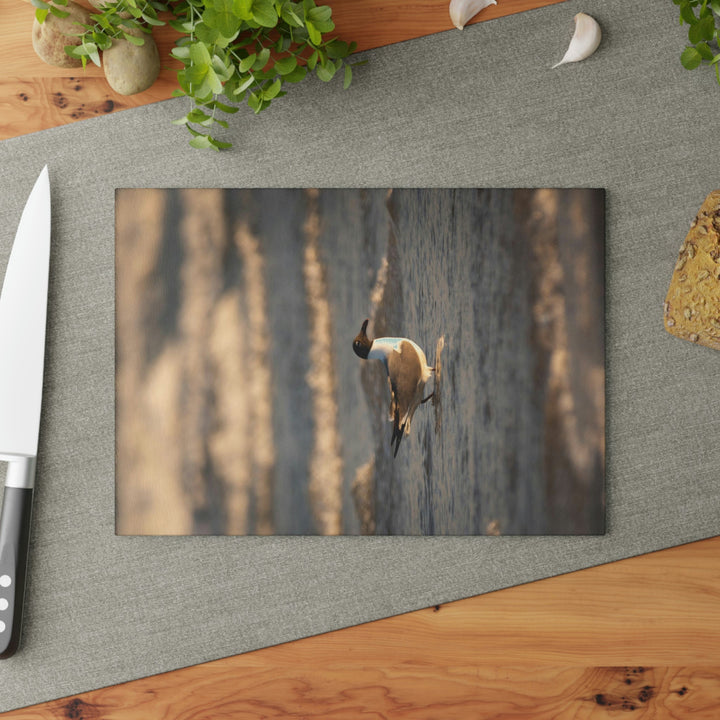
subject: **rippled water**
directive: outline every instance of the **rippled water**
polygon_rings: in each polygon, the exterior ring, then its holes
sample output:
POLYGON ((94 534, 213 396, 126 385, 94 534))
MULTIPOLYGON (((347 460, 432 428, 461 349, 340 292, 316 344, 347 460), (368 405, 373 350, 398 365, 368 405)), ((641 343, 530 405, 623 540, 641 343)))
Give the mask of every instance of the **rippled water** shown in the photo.
POLYGON ((272 190, 167 192, 147 212, 144 222, 118 219, 118 433, 131 439, 118 443, 118 527, 137 533, 122 517, 143 517, 143 532, 158 532, 160 515, 179 517, 173 532, 448 534, 601 533, 604 519, 603 196, 599 191, 427 190, 272 190), (420 406, 394 460, 390 451, 389 391, 382 364, 357 358, 350 344, 367 317, 371 336, 407 336, 419 344, 440 370, 433 401, 420 406), (166 415, 179 416, 177 435, 191 438, 184 446, 165 434, 169 462, 145 468, 156 480, 151 489, 132 480, 152 431, 147 408, 132 398, 162 396, 166 415), (131 355, 141 367, 125 385, 122 379, 131 355), (149 253, 144 270, 137 270, 138 253, 149 253), (172 495, 178 502, 160 509, 157 502, 172 495), (201 404, 187 405, 199 385, 201 404), (176 368, 176 382, 169 382, 167 366, 176 368), (133 243, 141 228, 146 242, 133 243))

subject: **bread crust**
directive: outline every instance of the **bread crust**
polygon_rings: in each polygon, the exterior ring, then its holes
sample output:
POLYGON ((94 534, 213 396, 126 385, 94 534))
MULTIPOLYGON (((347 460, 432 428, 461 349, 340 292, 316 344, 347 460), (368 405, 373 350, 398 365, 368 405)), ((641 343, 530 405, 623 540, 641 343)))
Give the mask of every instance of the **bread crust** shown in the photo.
POLYGON ((691 228, 680 248, 664 305, 664 324, 667 331, 676 337, 712 348, 720 350, 720 189, 709 194, 691 224, 691 228))

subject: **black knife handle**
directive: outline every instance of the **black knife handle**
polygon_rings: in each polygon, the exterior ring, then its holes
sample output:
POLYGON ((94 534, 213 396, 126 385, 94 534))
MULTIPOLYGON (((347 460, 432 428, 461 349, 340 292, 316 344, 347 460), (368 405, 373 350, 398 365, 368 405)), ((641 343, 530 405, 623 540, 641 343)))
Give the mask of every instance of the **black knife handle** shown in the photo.
POLYGON ((0 659, 8 658, 14 654, 19 647, 22 621, 32 507, 33 488, 5 487, 0 522, 0 659))

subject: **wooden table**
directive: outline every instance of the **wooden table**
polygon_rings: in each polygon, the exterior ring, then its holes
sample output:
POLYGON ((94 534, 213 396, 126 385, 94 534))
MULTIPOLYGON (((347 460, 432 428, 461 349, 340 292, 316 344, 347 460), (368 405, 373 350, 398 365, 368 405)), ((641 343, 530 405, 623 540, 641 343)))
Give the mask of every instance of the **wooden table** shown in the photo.
MULTIPOLYGON (((720 539, 716 538, 323 635, 123 684, 0 715, 13 720, 72 718, 125 720, 155 718, 225 718, 232 720, 281 717, 326 718, 443 718, 524 718, 557 720, 605 718, 632 712, 634 718, 716 720, 720 715, 720 539)), ((85 72, 50 68, 36 59, 29 43, 33 7, 17 2, 3 9, 2 78, 0 82, 0 138, 6 138, 166 98, 174 86, 172 70, 164 70, 158 83, 148 92, 128 98, 113 94, 95 67, 85 72)), ((358 40, 361 50, 450 28, 445 0, 331 0, 340 36, 358 40)), ((484 12, 486 19, 550 4, 560 0, 509 0, 484 12)), ((171 35, 159 35, 161 52, 172 44, 171 35)))
POLYGON ((628 716, 646 720, 718 720, 720 712, 720 537, 481 596, 119 685, 0 715, 8 720, 55 720, 62 718, 117 720, 214 719, 253 720, 262 718, 436 720, 593 720, 628 716))

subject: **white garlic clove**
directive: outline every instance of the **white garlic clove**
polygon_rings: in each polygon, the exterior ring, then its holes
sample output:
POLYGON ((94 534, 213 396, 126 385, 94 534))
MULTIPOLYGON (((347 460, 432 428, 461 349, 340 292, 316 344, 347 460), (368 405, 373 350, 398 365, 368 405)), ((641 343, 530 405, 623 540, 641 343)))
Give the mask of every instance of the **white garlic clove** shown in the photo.
POLYGON ((563 64, 567 63, 580 61, 588 57, 595 52, 599 45, 601 40, 601 30, 599 25, 593 17, 584 13, 579 13, 574 17, 575 23, 575 31, 568 48, 562 60, 553 66, 553 69, 563 64))
POLYGON ((497 0, 451 0, 449 8, 450 17, 453 25, 461 31, 466 23, 483 9, 492 4, 497 4, 497 0))

